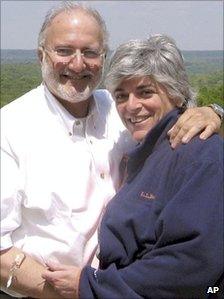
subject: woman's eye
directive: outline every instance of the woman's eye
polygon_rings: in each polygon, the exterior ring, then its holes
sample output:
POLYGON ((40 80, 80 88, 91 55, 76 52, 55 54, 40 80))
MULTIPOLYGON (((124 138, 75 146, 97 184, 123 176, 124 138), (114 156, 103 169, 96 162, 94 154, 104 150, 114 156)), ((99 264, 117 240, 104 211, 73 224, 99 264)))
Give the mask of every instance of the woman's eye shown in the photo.
POLYGON ((141 92, 141 96, 145 97, 149 97, 153 95, 151 94, 155 93, 151 90, 144 90, 141 92))
POLYGON ((114 95, 116 102, 116 103, 120 103, 126 101, 127 97, 125 94, 115 94, 115 97, 114 95))

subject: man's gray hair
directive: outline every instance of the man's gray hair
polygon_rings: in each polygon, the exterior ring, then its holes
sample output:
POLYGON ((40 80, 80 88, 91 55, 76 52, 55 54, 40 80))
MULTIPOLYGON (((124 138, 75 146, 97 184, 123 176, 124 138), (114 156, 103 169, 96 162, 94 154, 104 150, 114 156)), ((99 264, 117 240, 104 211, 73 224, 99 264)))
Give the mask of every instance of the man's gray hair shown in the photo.
POLYGON ((107 76, 105 82, 107 89, 113 94, 117 87, 124 79, 143 76, 148 76, 165 87, 169 97, 173 100, 174 104, 179 107, 184 104, 188 107, 196 106, 195 98, 195 94, 192 90, 189 83, 182 55, 180 51, 177 47, 173 39, 165 35, 157 34, 152 36, 145 40, 132 40, 119 46, 111 59, 107 76))
POLYGON ((88 7, 80 3, 76 3, 69 1, 65 1, 54 7, 47 12, 38 37, 38 46, 40 47, 44 46, 46 38, 46 33, 47 29, 51 24, 52 20, 58 15, 63 12, 70 13, 75 11, 76 10, 80 10, 93 17, 99 25, 102 35, 103 48, 104 48, 106 52, 108 49, 108 33, 105 22, 101 16, 98 12, 98 11, 90 7, 88 7))

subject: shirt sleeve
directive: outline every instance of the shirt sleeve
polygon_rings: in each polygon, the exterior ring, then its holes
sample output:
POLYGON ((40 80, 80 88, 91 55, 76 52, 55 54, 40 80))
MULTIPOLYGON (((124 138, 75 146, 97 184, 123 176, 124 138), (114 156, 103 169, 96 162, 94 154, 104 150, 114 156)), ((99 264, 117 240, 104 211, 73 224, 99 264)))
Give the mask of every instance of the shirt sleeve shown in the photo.
POLYGON ((9 143, 3 135, 1 138, 1 244, 0 249, 3 250, 9 248, 13 246, 11 238, 11 235, 14 230, 20 226, 21 222, 21 209, 20 205, 21 199, 21 195, 19 189, 19 166, 16 155, 14 153, 9 143))
MULTIPOLYGON (((186 168, 183 173, 178 174, 182 175, 181 184, 173 197, 166 205, 159 216, 156 223, 155 232, 157 239, 155 246, 150 250, 146 250, 140 259, 136 259, 128 266, 118 270, 115 264, 111 264, 107 269, 94 271, 89 267, 84 268, 80 281, 80 298, 177 298, 204 298, 208 296, 207 292, 208 286, 216 286, 217 281, 222 274, 223 268, 223 173, 221 165, 207 161, 200 164, 194 163, 186 168)), ((181 181, 177 178, 177 182, 181 181)))

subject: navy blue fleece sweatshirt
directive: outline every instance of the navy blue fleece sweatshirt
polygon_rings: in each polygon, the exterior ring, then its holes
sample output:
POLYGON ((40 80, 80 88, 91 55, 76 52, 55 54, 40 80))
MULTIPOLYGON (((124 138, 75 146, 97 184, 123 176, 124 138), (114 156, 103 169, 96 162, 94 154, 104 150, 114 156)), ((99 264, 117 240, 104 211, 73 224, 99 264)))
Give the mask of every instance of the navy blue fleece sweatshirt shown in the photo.
POLYGON ((171 149, 166 133, 178 117, 179 111, 175 110, 165 116, 155 128, 150 131, 144 142, 131 153, 128 164, 128 178, 126 183, 108 205, 102 221, 99 233, 100 256, 100 269, 96 270, 88 266, 83 269, 80 280, 80 298, 98 298, 102 299, 125 298, 207 298, 207 286, 217 286, 223 270, 223 141, 218 135, 214 135, 205 142, 196 137, 188 144, 179 146, 175 151, 171 149))

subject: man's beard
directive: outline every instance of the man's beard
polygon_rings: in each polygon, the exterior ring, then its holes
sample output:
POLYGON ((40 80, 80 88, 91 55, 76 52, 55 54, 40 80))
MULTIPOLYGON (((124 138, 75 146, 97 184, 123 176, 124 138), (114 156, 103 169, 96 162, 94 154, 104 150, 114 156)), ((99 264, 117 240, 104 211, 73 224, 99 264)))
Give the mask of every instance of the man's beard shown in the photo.
MULTIPOLYGON (((96 89, 100 82, 100 80, 98 80, 94 85, 92 81, 91 83, 93 84, 86 85, 85 89, 82 91, 78 91, 73 87, 67 87, 59 81, 60 79, 59 74, 55 72, 50 64, 45 59, 43 60, 41 68, 43 81, 44 81, 51 92, 57 97, 61 99, 72 103, 76 103, 80 102, 85 101, 91 96, 94 90, 95 89, 96 89)), ((66 69, 63 72, 63 74, 72 75, 70 71, 66 69)), ((86 72, 86 75, 90 76, 94 75, 90 72, 86 72)))

